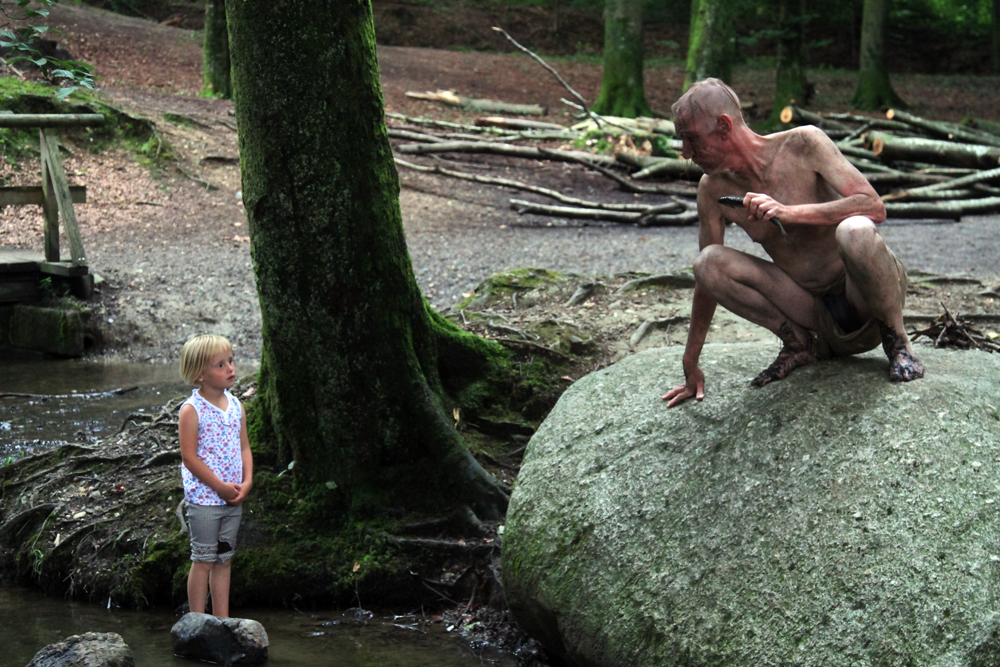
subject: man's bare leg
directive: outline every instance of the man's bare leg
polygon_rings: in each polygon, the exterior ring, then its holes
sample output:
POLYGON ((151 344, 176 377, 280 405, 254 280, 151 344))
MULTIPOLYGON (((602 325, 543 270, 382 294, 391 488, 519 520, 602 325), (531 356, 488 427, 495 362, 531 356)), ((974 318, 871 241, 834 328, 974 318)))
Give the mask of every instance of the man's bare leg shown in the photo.
POLYGON ((813 297, 772 263, 724 246, 713 245, 704 249, 695 262, 694 270, 698 283, 712 294, 719 304, 736 314, 775 333, 784 344, 775 361, 752 381, 752 385, 758 387, 787 376, 794 368, 814 362, 817 358, 815 342, 809 329, 814 328, 813 297))
POLYGON ((883 348, 889 362, 889 377, 891 381, 909 381, 924 377, 924 368, 914 354, 904 327, 899 291, 903 288, 898 273, 896 264, 872 222, 865 217, 848 218, 837 227, 837 240, 840 253, 847 269, 847 299, 863 317, 874 317, 879 325, 883 348))

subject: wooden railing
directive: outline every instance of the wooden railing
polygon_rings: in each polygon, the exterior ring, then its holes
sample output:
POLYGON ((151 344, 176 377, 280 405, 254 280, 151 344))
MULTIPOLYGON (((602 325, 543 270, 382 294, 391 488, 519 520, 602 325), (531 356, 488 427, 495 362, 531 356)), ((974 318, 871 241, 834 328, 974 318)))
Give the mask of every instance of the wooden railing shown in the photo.
POLYGON ((97 114, 15 114, 8 112, 0 112, 0 128, 39 128, 42 184, 38 186, 12 186, 0 187, 0 205, 41 205, 44 219, 44 261, 38 266, 42 273, 70 277, 86 276, 89 272, 73 204, 86 202, 86 191, 84 186, 70 186, 60 158, 57 139, 54 131, 60 128, 101 126, 104 122, 104 116, 97 114), (60 219, 69 245, 70 255, 69 261, 64 261, 60 254, 60 219))

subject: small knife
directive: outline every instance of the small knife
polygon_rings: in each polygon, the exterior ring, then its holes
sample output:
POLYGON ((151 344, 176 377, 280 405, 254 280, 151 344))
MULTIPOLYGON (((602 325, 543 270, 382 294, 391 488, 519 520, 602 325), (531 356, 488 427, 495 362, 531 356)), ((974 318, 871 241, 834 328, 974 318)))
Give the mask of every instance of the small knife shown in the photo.
MULTIPOLYGON (((737 196, 723 196, 718 199, 718 203, 729 207, 738 208, 744 208, 744 198, 737 196)), ((773 217, 769 219, 780 229, 781 235, 787 237, 786 231, 782 224, 777 217, 773 217)))

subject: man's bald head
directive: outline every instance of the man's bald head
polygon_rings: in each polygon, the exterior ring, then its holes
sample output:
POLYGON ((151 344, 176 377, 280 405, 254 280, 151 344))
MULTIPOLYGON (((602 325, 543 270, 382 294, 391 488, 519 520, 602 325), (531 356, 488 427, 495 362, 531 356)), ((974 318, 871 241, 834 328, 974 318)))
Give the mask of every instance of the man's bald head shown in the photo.
POLYGON ((687 121, 699 117, 715 120, 722 114, 728 115, 733 121, 734 125, 743 125, 744 121, 738 97, 734 91, 721 80, 714 78, 709 78, 694 83, 678 100, 672 107, 675 121, 687 121))

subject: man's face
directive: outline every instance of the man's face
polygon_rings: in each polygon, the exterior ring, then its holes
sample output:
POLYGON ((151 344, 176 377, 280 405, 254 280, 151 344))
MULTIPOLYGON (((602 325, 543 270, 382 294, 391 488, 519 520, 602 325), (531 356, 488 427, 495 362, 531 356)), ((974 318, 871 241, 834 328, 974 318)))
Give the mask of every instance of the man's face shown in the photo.
POLYGON ((724 136, 717 119, 712 119, 702 116, 677 119, 675 126, 676 132, 682 143, 682 156, 693 161, 707 173, 711 174, 720 169, 724 162, 727 152, 724 136))

